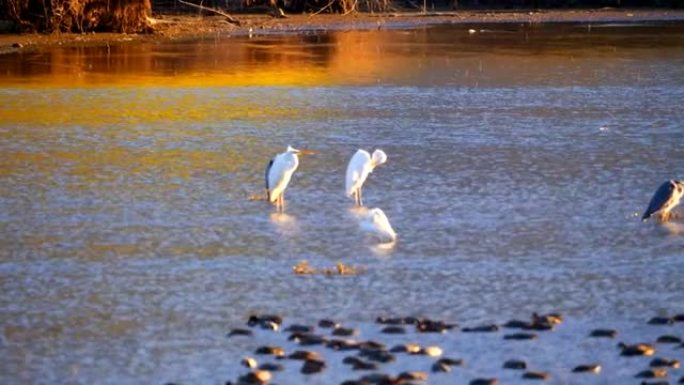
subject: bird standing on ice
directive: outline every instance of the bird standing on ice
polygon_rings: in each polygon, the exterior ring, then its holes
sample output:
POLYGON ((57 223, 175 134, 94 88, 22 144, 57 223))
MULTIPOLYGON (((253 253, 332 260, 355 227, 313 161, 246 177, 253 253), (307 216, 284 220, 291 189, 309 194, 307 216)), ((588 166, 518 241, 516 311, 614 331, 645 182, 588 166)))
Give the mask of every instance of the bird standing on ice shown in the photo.
POLYGON ((279 211, 283 211, 284 207, 284 193, 290 181, 293 174, 298 167, 299 163, 298 155, 314 154, 311 150, 299 150, 292 147, 288 146, 286 151, 275 156, 269 163, 266 169, 265 178, 265 184, 268 202, 274 203, 279 211))
POLYGON ((372 234, 378 238, 383 242, 392 242, 396 240, 397 236, 384 212, 378 208, 370 209, 368 213, 361 221, 360 224, 361 229, 372 234))
POLYGON ((362 198, 362 186, 368 176, 377 166, 386 162, 387 160, 387 156, 381 149, 376 149, 371 156, 366 150, 359 149, 350 160, 346 172, 346 195, 355 199, 355 203, 359 206, 363 205, 362 198))
POLYGON ((678 205, 684 193, 684 180, 670 180, 663 183, 657 190, 651 200, 648 207, 642 217, 642 221, 651 217, 652 215, 657 214, 662 222, 667 222, 670 218, 672 209, 678 205))

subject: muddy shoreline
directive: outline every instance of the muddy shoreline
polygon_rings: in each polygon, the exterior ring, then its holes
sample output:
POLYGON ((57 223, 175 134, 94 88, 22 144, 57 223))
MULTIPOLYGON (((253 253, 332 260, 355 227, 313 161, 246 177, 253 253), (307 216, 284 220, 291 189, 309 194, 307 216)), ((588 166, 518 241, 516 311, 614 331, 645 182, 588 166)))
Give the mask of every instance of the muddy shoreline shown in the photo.
POLYGON ((105 45, 111 43, 134 42, 154 42, 187 40, 207 38, 227 38, 233 36, 292 33, 297 34, 309 33, 317 31, 414 28, 427 25, 446 24, 459 24, 465 27, 472 24, 515 23, 684 23, 684 10, 622 9, 605 8, 601 9, 567 10, 498 10, 430 12, 424 14, 419 12, 405 12, 341 15, 337 14, 301 15, 288 15, 282 19, 263 14, 235 15, 240 22, 239 26, 231 23, 221 16, 180 15, 156 14, 153 18, 155 33, 138 35, 107 33, 69 34, 65 33, 43 34, 0 34, 0 53, 9 53, 48 46, 71 45, 105 45))

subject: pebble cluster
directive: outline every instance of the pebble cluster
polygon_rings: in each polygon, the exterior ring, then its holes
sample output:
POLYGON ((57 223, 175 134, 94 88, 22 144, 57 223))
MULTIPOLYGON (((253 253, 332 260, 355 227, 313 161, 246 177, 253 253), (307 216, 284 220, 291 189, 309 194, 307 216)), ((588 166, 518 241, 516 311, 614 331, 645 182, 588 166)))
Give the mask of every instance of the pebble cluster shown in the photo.
MULTIPOLYGON (((444 357, 440 346, 423 346, 413 343, 398 344, 389 346, 380 341, 359 339, 359 330, 348 328, 333 320, 321 319, 316 326, 293 324, 284 327, 282 316, 262 314, 249 316, 247 323, 248 328, 234 328, 227 334, 230 338, 254 336, 253 328, 289 333, 287 339, 295 346, 291 349, 280 346, 265 345, 259 347, 241 362, 247 371, 225 385, 251 385, 270 384, 285 367, 279 361, 288 360, 301 362, 299 371, 303 375, 314 375, 324 371, 330 366, 321 353, 313 350, 307 350, 307 346, 322 346, 337 352, 346 353, 341 363, 349 368, 352 378, 342 381, 340 385, 404 385, 425 383, 429 377, 429 373, 446 373, 465 365, 464 359, 454 357, 444 357), (396 375, 382 374, 382 365, 394 361, 399 354, 431 356, 431 365, 423 371, 405 371, 396 375)), ((394 318, 378 317, 375 322, 380 328, 380 333, 388 336, 405 334, 409 332, 422 333, 443 333, 459 330, 464 333, 504 333, 503 340, 529 340, 538 338, 538 333, 552 330, 563 323, 563 317, 559 314, 549 314, 541 315, 534 313, 529 320, 511 320, 502 324, 487 324, 460 328, 456 324, 439 320, 411 317, 400 317, 394 318)), ((667 378, 670 370, 680 368, 680 360, 664 357, 653 357, 648 367, 634 374, 635 383, 643 385, 669 385, 667 378)), ((656 344, 676 344, 678 349, 684 349, 684 344, 680 336, 660 335, 654 343, 627 344, 620 342, 616 344, 616 356, 655 356, 657 349, 656 344)), ((532 370, 523 359, 508 359, 500 365, 503 370, 520 371, 520 379, 542 382, 551 379, 553 374, 548 372, 532 370)), ((602 372, 601 364, 597 362, 587 362, 572 368, 571 372, 598 375, 602 372)), ((611 329, 595 329, 587 332, 587 338, 616 339, 619 331, 611 329)), ((655 317, 647 322, 652 325, 671 325, 684 322, 684 313, 673 317, 655 317)), ((492 385, 501 383, 498 378, 473 378, 469 385, 492 385)), ((678 384, 684 384, 684 376, 673 381, 678 384)))

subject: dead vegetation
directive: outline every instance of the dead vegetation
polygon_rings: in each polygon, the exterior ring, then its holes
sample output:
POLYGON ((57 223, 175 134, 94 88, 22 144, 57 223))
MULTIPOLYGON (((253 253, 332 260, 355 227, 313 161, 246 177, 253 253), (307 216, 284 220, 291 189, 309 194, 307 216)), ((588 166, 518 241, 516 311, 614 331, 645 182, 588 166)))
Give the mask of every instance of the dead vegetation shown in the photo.
POLYGON ((325 276, 340 275, 347 276, 354 275, 358 275, 367 271, 366 267, 358 266, 354 266, 346 265, 339 261, 334 267, 324 268, 316 268, 311 266, 306 260, 303 260, 293 267, 293 272, 297 275, 327 275, 325 276))

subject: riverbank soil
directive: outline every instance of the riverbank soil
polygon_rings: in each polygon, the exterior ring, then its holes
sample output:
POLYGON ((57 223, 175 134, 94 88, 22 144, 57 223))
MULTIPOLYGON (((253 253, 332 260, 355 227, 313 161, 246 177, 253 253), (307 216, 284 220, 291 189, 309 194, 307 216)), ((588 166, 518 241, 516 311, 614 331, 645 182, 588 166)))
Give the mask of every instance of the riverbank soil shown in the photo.
POLYGON ((269 33, 302 33, 325 30, 347 30, 397 28, 408 28, 433 24, 462 24, 511 23, 632 23, 655 22, 684 22, 684 10, 625 9, 604 8, 600 9, 560 10, 471 11, 430 12, 358 13, 346 15, 336 14, 295 14, 276 17, 266 14, 234 15, 240 25, 232 24, 225 16, 200 14, 188 15, 155 14, 151 21, 154 32, 150 34, 89 33, 83 34, 62 33, 44 34, 0 34, 0 53, 5 53, 48 45, 81 44, 106 44, 111 42, 185 40, 206 37, 226 37, 238 35, 269 33))

